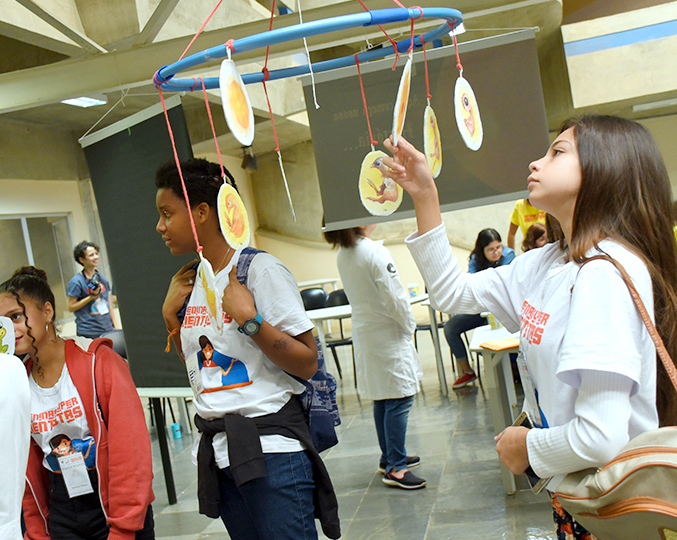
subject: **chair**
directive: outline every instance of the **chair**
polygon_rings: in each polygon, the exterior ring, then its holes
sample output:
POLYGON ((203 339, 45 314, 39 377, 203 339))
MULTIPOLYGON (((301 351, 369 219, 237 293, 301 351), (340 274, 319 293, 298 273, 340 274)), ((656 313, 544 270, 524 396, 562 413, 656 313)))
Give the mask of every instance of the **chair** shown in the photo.
POLYGON ((117 329, 104 333, 100 337, 111 339, 113 343, 113 350, 124 359, 127 359, 126 345, 124 335, 122 330, 117 329))
POLYGON ((326 307, 327 295, 323 288, 308 288, 300 291, 305 310, 308 311, 316 309, 320 309, 326 307))
MULTIPOLYGON (((431 335, 431 340, 433 335, 432 328, 431 324, 417 324, 414 333, 414 343, 416 350, 418 350, 417 339, 417 331, 430 331, 431 335)), ((443 328, 444 326, 443 316, 442 312, 438 312, 440 320, 437 325, 438 329, 443 328)))
MULTIPOLYGON (((351 337, 345 337, 342 323, 342 319, 339 319, 341 339, 327 341, 327 346, 331 349, 337 368, 339 376, 342 380, 342 372, 335 347, 350 345, 352 350, 353 368, 355 387, 357 386, 356 381, 356 377, 355 360, 353 344, 351 337)), ((350 304, 343 288, 330 292, 326 302, 326 307, 332 307, 350 304)))

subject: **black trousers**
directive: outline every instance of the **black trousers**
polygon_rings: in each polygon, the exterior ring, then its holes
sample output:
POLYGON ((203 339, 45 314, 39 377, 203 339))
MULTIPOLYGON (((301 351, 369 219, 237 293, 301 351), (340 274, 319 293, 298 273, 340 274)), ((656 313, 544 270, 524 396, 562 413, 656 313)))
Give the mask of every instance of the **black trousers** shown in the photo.
MULTIPOLYGON (((49 473, 49 532, 52 540, 107 540, 109 533, 109 528, 98 495, 98 481, 96 469, 88 470, 94 492, 73 498, 69 497, 62 475, 49 473)), ((144 528, 136 533, 136 540, 154 540, 154 521, 152 507, 149 505, 144 523, 144 528)))

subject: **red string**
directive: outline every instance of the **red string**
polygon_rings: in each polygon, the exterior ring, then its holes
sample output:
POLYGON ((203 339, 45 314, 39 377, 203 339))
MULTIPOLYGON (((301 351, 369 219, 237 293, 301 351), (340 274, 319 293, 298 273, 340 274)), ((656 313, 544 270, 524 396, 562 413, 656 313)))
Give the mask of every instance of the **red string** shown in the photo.
POLYGON ((455 22, 451 25, 452 27, 452 37, 455 49, 456 56, 457 60, 457 66, 456 66, 459 71, 463 71, 463 67, 461 63, 460 56, 458 50, 458 46, 456 36, 454 32, 455 26, 455 22))
POLYGON ((225 47, 230 50, 230 51, 235 52, 234 45, 234 40, 232 39, 230 39, 225 43, 225 47))
MULTIPOLYGON (((419 19, 423 17, 423 9, 419 6, 414 6, 411 8, 415 9, 419 9, 420 13, 418 17, 411 19, 411 39, 410 46, 407 52, 409 53, 413 50, 414 46, 414 21, 419 19)), ((397 0, 393 0, 397 3, 398 3, 397 0)))
POLYGON ((355 62, 358 72, 358 76, 360 83, 362 98, 365 110, 365 114, 367 119, 368 128, 371 144, 374 145, 378 144, 378 141, 374 140, 372 132, 366 99, 366 95, 365 93, 362 79, 358 54, 354 54, 355 62))
POLYGON ((189 216, 191 227, 196 244, 198 253, 202 252, 202 246, 200 245, 193 217, 190 202, 184 180, 177 151, 174 137, 164 99, 162 91, 160 87, 158 87, 160 97, 166 121, 174 155, 175 161, 181 182, 183 192, 189 216))
MULTIPOLYGON (((270 46, 267 46, 264 66, 262 70, 264 78, 262 82, 266 98, 270 116, 272 128, 276 145, 275 151, 279 153, 280 148, 275 126, 274 121, 273 113, 267 89, 266 81, 269 79, 269 71, 267 67, 270 46)), ((271 8, 271 14, 269 26, 269 31, 272 31, 274 12, 276 0, 273 0, 271 8)))
POLYGON ((222 2, 222 0, 219 0, 217 4, 205 21, 202 25, 189 44, 180 57, 179 62, 183 58, 192 45, 199 35, 203 30, 222 2))
POLYGON ((204 79, 200 78, 201 83, 206 107, 213 135, 218 158, 220 165, 221 170, 221 174, 224 179, 226 177, 219 146, 216 134, 212 116, 208 97, 205 86, 204 79))
POLYGON ((427 44, 422 40, 423 45, 424 59, 425 74, 426 88, 428 102, 430 100, 432 96, 431 95, 429 85, 429 78, 427 60, 427 54, 426 50, 427 44))
MULTIPOLYGON (((395 70, 399 59, 399 52, 397 48, 397 44, 389 35, 386 31, 381 25, 377 25, 381 30, 390 42, 393 47, 395 55, 395 61, 392 70, 395 70)), ((362 0, 358 0, 367 13, 369 10, 362 0)), ((403 7, 400 3, 400 7, 403 7)))

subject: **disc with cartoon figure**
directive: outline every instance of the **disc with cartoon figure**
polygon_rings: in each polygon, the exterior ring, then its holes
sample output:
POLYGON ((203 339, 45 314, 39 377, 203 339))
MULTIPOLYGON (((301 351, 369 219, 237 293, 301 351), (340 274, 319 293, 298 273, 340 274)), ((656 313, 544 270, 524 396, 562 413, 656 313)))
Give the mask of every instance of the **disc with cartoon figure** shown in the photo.
POLYGON ((401 78, 393 112, 393 133, 392 137, 393 143, 396 147, 404 127, 409 95, 410 91, 411 73, 412 58, 410 56, 404 68, 401 78))
POLYGON ((424 117, 424 148, 425 156, 432 173, 433 178, 437 178, 442 168, 442 151, 441 140, 437 120, 433 109, 428 105, 425 110, 424 117))
POLYGON ((458 128, 466 146, 472 150, 476 151, 481 147, 483 138, 483 130, 478 105, 473 91, 467 80, 459 75, 455 85, 455 116, 458 128))
POLYGON ((200 279, 206 295, 208 311, 212 325, 216 332, 220 335, 223 328, 223 316, 221 295, 219 294, 213 269, 209 261, 200 254, 200 264, 198 270, 198 279, 200 279))
POLYGON ((383 151, 374 151, 367 154, 362 163, 360 171, 359 184, 360 199, 363 205, 370 214, 377 216, 386 216, 391 214, 399 208, 403 198, 403 189, 393 180, 386 177, 383 173, 387 168, 382 161, 383 157, 388 157, 383 151))
POLYGON ((219 221, 222 233, 228 244, 235 250, 249 246, 250 236, 250 230, 247 212, 244 204, 237 191, 231 185, 224 182, 219 191, 218 196, 218 211, 219 221))
POLYGON ((219 80, 219 84, 225 117, 229 129, 241 144, 245 146, 250 146, 254 138, 254 119, 251 104, 242 79, 232 60, 226 59, 221 64, 219 80))

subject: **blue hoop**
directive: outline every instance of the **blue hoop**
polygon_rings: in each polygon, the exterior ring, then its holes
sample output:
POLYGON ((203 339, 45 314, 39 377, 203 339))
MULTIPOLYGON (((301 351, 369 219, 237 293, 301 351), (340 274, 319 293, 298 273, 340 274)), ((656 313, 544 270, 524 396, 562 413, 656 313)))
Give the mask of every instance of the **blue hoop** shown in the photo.
MULTIPOLYGON (((313 21, 281 28, 232 41, 231 55, 310 36, 361 26, 372 26, 423 18, 445 19, 445 23, 424 35, 414 37, 414 49, 420 48, 424 44, 441 37, 463 22, 463 16, 458 10, 447 8, 389 8, 313 21)), ((223 44, 192 55, 174 63, 160 68, 153 77, 153 83, 164 91, 193 91, 196 87, 195 79, 172 79, 176 74, 182 71, 199 65, 210 60, 226 57, 228 53, 227 46, 223 44)), ((317 73, 355 64, 355 55, 342 57, 312 64, 313 72, 317 73)), ((306 65, 270 71, 267 81, 302 75, 310 73, 310 67, 306 65)), ((386 47, 371 49, 358 54, 359 63, 389 56, 394 53, 393 47, 386 47)), ((242 75, 243 83, 248 84, 264 81, 264 74, 261 72, 242 75)), ((219 77, 204 78, 204 84, 207 89, 219 88, 219 77)), ((397 43, 397 52, 407 52, 411 43, 411 38, 407 38, 397 43)))

